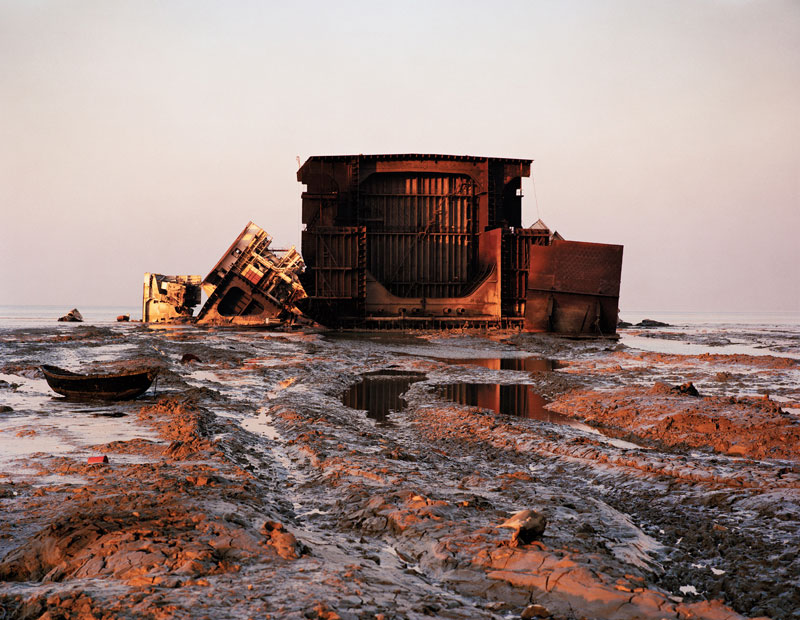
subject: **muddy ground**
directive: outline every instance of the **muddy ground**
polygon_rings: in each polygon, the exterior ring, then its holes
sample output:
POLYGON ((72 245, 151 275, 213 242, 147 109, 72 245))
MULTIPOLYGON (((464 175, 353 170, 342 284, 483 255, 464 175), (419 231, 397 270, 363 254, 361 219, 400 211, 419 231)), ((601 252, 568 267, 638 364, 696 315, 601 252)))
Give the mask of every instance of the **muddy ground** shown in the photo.
POLYGON ((720 618, 800 618, 800 421, 799 363, 795 358, 737 354, 699 355, 648 353, 609 341, 584 342, 521 334, 379 334, 273 333, 187 327, 152 329, 139 325, 69 326, 4 331, 0 345, 0 441, 18 451, 4 458, 0 492, 0 618, 720 618), (53 397, 36 367, 41 363, 105 370, 153 362, 162 368, 156 388, 132 403, 75 405, 53 397), (513 543, 513 530, 497 527, 512 514, 526 508, 546 516, 547 526, 539 541, 513 543), (88 456, 108 455, 109 464, 88 465, 88 456))

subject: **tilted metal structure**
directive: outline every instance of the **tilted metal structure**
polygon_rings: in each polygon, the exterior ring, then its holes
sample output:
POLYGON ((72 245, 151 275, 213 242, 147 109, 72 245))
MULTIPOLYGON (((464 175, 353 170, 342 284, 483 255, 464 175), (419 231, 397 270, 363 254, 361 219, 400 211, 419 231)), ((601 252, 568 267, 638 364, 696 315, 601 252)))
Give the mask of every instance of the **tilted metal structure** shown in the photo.
POLYGON ((327 326, 365 328, 514 326, 527 329, 589 334, 615 333, 622 247, 562 241, 541 223, 529 228, 522 228, 521 179, 529 175, 531 160, 445 155, 407 154, 381 155, 316 156, 308 159, 299 170, 296 178, 308 187, 302 195, 302 250, 307 268, 301 279, 308 294, 305 310, 313 318, 327 326), (572 270, 585 268, 599 277, 583 278, 572 270))
POLYGON ((294 247, 279 254, 269 248, 272 240, 268 233, 250 221, 245 228, 203 281, 203 290, 209 297, 197 315, 198 324, 212 324, 250 326, 262 326, 276 324, 290 324, 300 313, 295 304, 307 295, 297 277, 304 267, 303 260, 294 247))
POLYGON ((200 276, 168 276, 146 273, 144 281, 143 310, 143 322, 193 321, 202 324, 248 326, 289 326, 301 313, 295 304, 306 296, 298 277, 304 268, 304 262, 294 247, 284 251, 270 250, 271 236, 250 221, 203 281, 200 276), (192 316, 193 307, 201 302, 201 286, 208 298, 196 317, 192 316))

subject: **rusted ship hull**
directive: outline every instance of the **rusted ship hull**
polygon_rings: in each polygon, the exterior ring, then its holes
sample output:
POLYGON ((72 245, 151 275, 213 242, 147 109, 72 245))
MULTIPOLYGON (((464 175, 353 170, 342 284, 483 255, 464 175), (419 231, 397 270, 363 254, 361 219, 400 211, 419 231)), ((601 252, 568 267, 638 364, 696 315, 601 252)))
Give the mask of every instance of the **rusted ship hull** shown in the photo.
POLYGON ((590 335, 615 334, 622 247, 566 242, 540 222, 529 228, 522 228, 521 180, 530 174, 531 160, 459 156, 407 154, 310 157, 298 172, 298 180, 307 185, 303 198, 303 255, 307 266, 302 278, 308 297, 302 309, 322 325, 363 329, 381 328, 514 327, 527 330, 590 335), (602 283, 593 276, 599 271, 602 283))

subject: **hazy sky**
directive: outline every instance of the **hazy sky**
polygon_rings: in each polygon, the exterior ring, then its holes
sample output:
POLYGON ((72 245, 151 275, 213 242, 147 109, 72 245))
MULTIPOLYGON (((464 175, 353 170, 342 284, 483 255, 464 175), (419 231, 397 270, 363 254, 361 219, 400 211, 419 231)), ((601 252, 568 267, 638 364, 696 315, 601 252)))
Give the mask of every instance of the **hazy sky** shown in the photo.
POLYGON ((326 154, 422 152, 532 158, 539 212, 530 179, 525 183, 525 225, 540 217, 568 239, 624 244, 622 310, 800 311, 800 0, 740 0, 437 2, 269 2, 0 0, 0 304, 59 304, 65 307, 140 303, 143 272, 205 275, 250 219, 272 233, 277 248, 300 243, 300 184, 296 182, 297 158, 326 154))

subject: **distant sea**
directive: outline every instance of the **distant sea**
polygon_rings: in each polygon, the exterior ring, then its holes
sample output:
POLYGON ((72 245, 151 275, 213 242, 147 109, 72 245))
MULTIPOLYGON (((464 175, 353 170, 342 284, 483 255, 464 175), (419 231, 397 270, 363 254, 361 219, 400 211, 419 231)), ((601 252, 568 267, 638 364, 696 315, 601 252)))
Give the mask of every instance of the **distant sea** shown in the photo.
MULTIPOLYGON (((743 313, 731 312, 679 312, 651 310, 622 310, 619 318, 634 324, 644 319, 652 319, 678 326, 729 325, 800 326, 800 311, 743 313)), ((20 305, 0 305, 0 326, 11 327, 32 327, 49 325, 68 312, 73 307, 49 305, 26 306, 20 305)), ((90 306, 78 307, 86 323, 96 325, 116 322, 116 317, 122 314, 129 314, 132 320, 141 320, 141 306, 90 306)))
MULTIPOLYGON (((0 305, 0 328, 25 328, 50 326, 57 322, 58 318, 67 314, 75 306, 63 306, 43 305, 33 306, 11 305, 0 305)), ((141 306, 85 306, 78 308, 84 318, 84 324, 93 325, 100 325, 116 323, 116 316, 129 313, 131 320, 141 320, 141 306)))
POLYGON ((800 325, 800 310, 794 311, 772 312, 694 312, 631 310, 632 311, 621 310, 620 319, 635 324, 644 319, 656 320, 678 326, 724 325, 781 325, 785 326, 800 325))
MULTIPOLYGON (((620 330, 621 342, 633 348, 663 353, 692 354, 714 353, 727 354, 773 355, 800 359, 800 311, 785 312, 734 313, 643 311, 621 311, 620 318, 634 325, 644 319, 652 319, 669 324, 669 328, 620 330)), ((23 330, 34 328, 48 328, 71 329, 76 323, 58 323, 57 319, 72 308, 65 306, 0 306, 0 331, 23 330)), ((79 309, 84 318, 82 325, 116 325, 116 316, 129 313, 131 320, 141 320, 141 306, 84 306, 79 309)))

